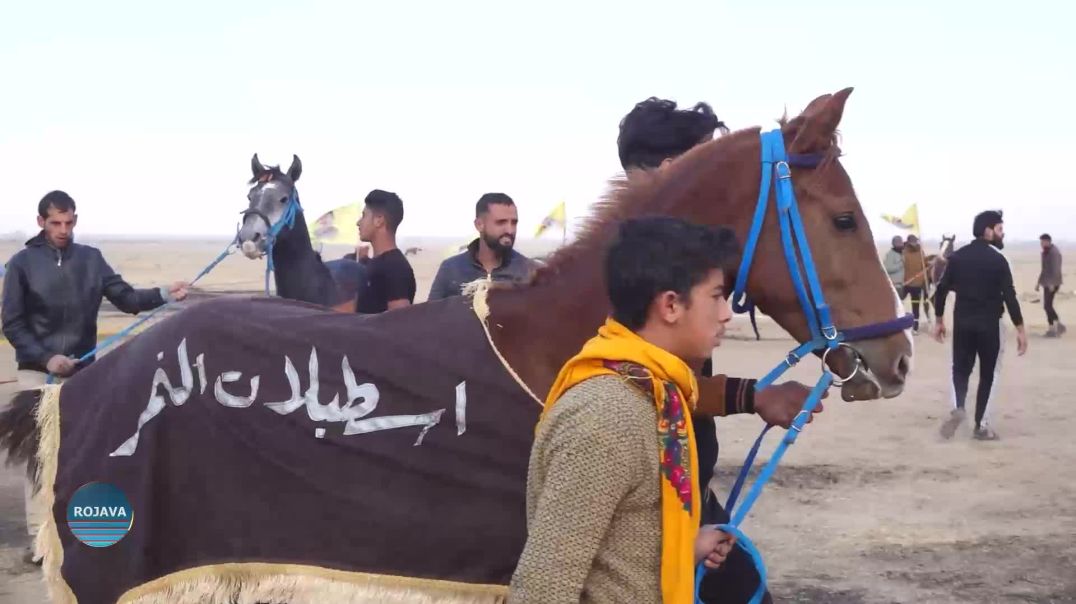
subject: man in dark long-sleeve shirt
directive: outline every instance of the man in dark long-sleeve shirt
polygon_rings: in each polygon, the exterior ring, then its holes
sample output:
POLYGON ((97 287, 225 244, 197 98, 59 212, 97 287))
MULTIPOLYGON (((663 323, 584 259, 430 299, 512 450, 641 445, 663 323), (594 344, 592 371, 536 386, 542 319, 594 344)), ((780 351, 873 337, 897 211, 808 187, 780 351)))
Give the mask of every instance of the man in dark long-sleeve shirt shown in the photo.
POLYGON ((981 440, 997 440, 997 433, 987 425, 987 411, 998 384, 999 358, 1003 350, 1003 332, 1002 315, 1006 308, 1017 331, 1018 353, 1023 356, 1027 349, 1027 337, 1009 263, 1002 254, 1004 231, 1001 212, 987 211, 976 216, 973 227, 975 240, 952 255, 936 291, 935 306, 936 319, 935 338, 943 343, 946 332, 944 321, 946 298, 951 290, 957 295, 954 311, 953 348, 953 411, 942 427, 942 436, 950 439, 964 418, 964 406, 971 372, 978 356, 980 367, 980 376, 977 396, 974 437, 981 440))

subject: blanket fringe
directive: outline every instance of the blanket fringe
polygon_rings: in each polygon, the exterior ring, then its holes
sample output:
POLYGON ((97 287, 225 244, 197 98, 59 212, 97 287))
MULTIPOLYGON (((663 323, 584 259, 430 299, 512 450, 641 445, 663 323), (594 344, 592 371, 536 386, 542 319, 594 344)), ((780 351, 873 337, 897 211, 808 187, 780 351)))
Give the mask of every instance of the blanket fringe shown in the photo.
POLYGON ((518 385, 540 405, 544 407, 544 401, 538 397, 518 375, 503 356, 494 343, 488 324, 488 319, 491 312, 488 301, 489 292, 492 282, 487 279, 479 279, 468 283, 463 286, 463 295, 472 299, 472 307, 482 326, 490 346, 505 369, 518 385))
POLYGON ((266 602, 296 604, 393 604, 398 603, 421 604, 503 604, 508 596, 506 586, 468 584, 412 578, 339 571, 309 566, 254 563, 215 565, 184 570, 132 589, 120 598, 119 604, 254 604, 266 602))
POLYGON ((42 395, 35 415, 39 432, 38 458, 39 468, 39 489, 33 503, 45 509, 44 519, 35 541, 35 553, 43 558, 42 567, 50 601, 56 604, 76 604, 77 600, 61 574, 64 554, 53 509, 55 502, 55 482, 57 473, 60 444, 60 385, 49 385, 42 388, 42 395))

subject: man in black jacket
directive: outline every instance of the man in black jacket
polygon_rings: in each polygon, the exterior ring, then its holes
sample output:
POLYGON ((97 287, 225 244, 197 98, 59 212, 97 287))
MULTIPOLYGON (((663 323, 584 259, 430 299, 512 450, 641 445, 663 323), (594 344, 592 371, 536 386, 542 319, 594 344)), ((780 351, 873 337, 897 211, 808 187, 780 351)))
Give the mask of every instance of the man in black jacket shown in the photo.
MULTIPOLYGON (((29 389, 44 384, 49 373, 61 381, 94 361, 93 356, 80 363, 77 359, 93 350, 97 343, 97 315, 103 296, 122 311, 132 314, 153 309, 171 301, 178 301, 187 297, 186 283, 175 283, 170 288, 134 289, 112 270, 98 249, 73 242, 73 230, 77 221, 75 203, 69 195, 60 190, 46 194, 38 206, 38 223, 42 230, 38 235, 26 242, 26 247, 11 258, 4 281, 2 308, 2 332, 15 350, 19 389, 29 389)), ((36 535, 42 516, 32 507, 27 484, 27 519, 30 536, 36 535)))
POLYGON ((1026 354, 1028 341, 1009 263, 1000 251, 1003 247, 1004 230, 1001 211, 985 211, 975 217, 973 227, 974 241, 953 253, 935 294, 935 338, 942 343, 946 334, 944 319, 946 297, 951 290, 957 293, 954 313, 952 378, 953 382, 953 411, 941 428, 943 438, 951 438, 964 418, 964 406, 971 372, 978 356, 980 371, 973 437, 980 440, 997 440, 998 434, 987 425, 987 410, 997 388, 1000 369, 999 358, 1003 351, 1003 324, 1001 320, 1005 307, 1017 331, 1018 355, 1026 354))

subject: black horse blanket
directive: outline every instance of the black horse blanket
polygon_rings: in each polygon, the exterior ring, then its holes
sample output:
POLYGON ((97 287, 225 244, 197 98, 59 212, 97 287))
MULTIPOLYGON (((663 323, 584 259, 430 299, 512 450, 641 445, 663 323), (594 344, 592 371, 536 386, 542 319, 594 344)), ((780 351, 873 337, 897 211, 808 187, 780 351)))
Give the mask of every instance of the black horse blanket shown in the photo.
MULTIPOLYGON (((42 477, 54 496, 52 529, 63 563, 53 577, 54 594, 68 591, 79 603, 193 601, 397 601, 401 590, 469 601, 478 596, 502 599, 525 540, 525 484, 529 450, 541 405, 520 386, 497 357, 469 298, 458 297, 375 316, 344 315, 297 302, 263 298, 229 298, 202 302, 172 316, 102 358, 62 386, 58 402, 59 438, 54 476, 42 477), (97 549, 77 541, 67 524, 67 504, 77 489, 96 480, 117 486, 129 500, 135 517, 130 532, 115 545, 97 549)), ((44 421, 42 443, 47 448, 49 423, 44 421)))

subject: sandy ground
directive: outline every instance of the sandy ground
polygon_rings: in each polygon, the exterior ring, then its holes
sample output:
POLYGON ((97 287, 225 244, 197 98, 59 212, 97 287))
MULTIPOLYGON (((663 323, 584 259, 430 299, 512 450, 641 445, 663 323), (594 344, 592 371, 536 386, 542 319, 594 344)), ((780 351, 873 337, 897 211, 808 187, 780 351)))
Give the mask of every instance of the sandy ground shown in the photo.
MULTIPOLYGON (((1014 336, 1010 333, 1001 387, 993 409, 994 424, 1003 439, 995 443, 971 441, 968 429, 946 443, 938 437, 938 426, 949 410, 949 347, 918 336, 914 371, 905 394, 891 401, 848 404, 833 400, 793 447, 744 527, 761 548, 769 570, 771 587, 778 601, 846 604, 908 602, 955 603, 988 602, 1076 603, 1076 442, 1070 437, 1076 379, 1072 374, 1076 332, 1061 340, 1044 340, 1045 317, 1032 291, 1039 266, 1036 248, 1011 246, 1008 251, 1033 337, 1028 355, 1016 358, 1014 336)), ((45 601, 38 570, 20 562, 24 539, 21 474, 12 468, 0 470, 0 604, 35 604, 45 601)), ((218 243, 101 243, 107 259, 134 284, 148 285, 190 277, 219 251, 218 243)), ((792 342, 771 323, 762 320, 763 342, 753 342, 746 322, 736 319, 730 339, 715 355, 717 370, 736 375, 759 376, 781 359, 792 342)), ((721 449, 718 490, 725 493, 760 425, 754 416, 718 420, 721 449)), ((264 264, 232 257, 203 284, 212 289, 260 288, 264 264)), ((440 241, 411 259, 419 281, 419 299, 423 299, 447 243, 440 241)), ((12 349, 0 343, 0 381, 12 377, 12 349)), ((813 383, 818 367, 807 362, 790 376, 813 383)), ((1062 316, 1076 317, 1076 300, 1069 294, 1058 305, 1062 316)), ((106 316, 101 331, 115 330, 130 320, 106 316)), ((0 242, 0 258, 5 258, 19 246, 0 242)), ((779 437, 772 433, 762 456, 764 461, 779 437)), ((1072 289, 1076 275, 1071 269, 1065 276, 1072 289)), ((325 257, 337 257, 347 250, 330 250, 325 257)))

